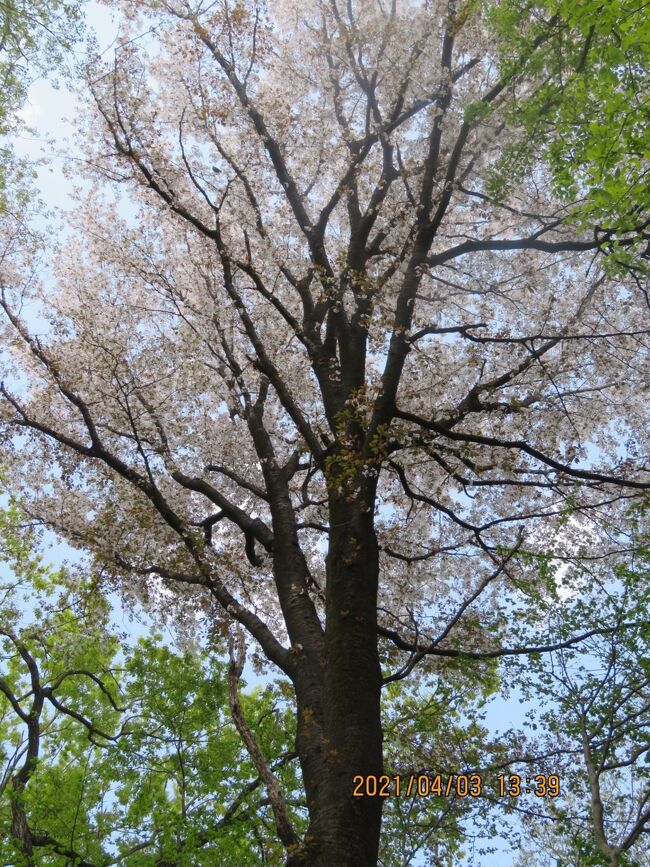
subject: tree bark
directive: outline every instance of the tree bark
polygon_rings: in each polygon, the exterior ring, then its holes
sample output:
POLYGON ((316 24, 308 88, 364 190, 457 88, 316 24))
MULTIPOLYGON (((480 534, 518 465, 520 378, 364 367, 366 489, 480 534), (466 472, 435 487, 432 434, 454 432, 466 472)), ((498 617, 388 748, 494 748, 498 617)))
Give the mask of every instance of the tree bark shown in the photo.
POLYGON ((29 828, 25 811, 21 801, 22 792, 25 786, 21 786, 17 789, 14 789, 11 796, 11 808, 12 814, 11 833, 12 837, 15 842, 18 849, 24 858, 23 863, 25 867, 34 867, 33 848, 31 833, 29 828))
MULTIPOLYGON (((353 776, 380 776, 383 768, 382 735, 380 709, 381 675, 377 645, 376 616, 379 562, 378 547, 373 521, 373 510, 358 499, 353 505, 339 497, 330 497, 330 540, 327 563, 326 617, 321 756, 310 779, 305 778, 311 821, 303 859, 287 862, 307 864, 313 867, 373 867, 377 864, 381 821, 382 799, 378 797, 353 797, 353 776)), ((305 723, 303 706, 300 725, 304 738, 305 723)))

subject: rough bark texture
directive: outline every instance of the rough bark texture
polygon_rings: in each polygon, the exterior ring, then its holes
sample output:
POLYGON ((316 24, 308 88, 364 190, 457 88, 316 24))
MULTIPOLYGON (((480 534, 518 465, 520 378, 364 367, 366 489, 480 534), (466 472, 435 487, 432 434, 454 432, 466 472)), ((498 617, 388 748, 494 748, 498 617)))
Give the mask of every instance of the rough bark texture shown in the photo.
POLYGON ((34 867, 35 863, 31 831, 29 827, 25 811, 20 799, 23 787, 22 786, 14 787, 11 799, 11 810, 12 814, 11 833, 14 840, 19 851, 23 857, 25 867, 34 867))
POLYGON ((332 527, 339 527, 331 535, 327 566, 328 581, 326 643, 327 661, 324 683, 325 776, 320 808, 323 818, 324 857, 317 864, 375 865, 377 860, 382 804, 381 798, 352 798, 352 780, 355 775, 380 775, 382 771, 382 734, 380 716, 381 675, 376 640, 378 569, 377 541, 372 524, 373 512, 331 503, 332 527))

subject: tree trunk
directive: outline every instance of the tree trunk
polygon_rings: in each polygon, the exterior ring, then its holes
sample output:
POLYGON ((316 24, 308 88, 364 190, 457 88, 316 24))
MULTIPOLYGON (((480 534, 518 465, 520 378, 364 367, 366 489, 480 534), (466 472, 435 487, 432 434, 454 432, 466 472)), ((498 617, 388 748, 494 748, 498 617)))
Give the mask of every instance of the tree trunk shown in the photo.
MULTIPOLYGON (((305 783, 310 811, 311 823, 304 854, 287 864, 307 864, 313 867, 374 867, 377 863, 381 821, 382 799, 378 797, 353 797, 353 777, 381 776, 383 764, 380 706, 381 676, 377 644, 376 615, 379 559, 372 510, 334 498, 330 504, 330 535, 327 568, 326 622, 320 760, 305 783)), ((299 731, 305 732, 305 708, 299 706, 299 731)))
POLYGON ((18 791, 14 790, 11 796, 11 808, 12 814, 11 835, 19 851, 24 857, 23 863, 25 867, 34 867, 33 850, 32 840, 26 814, 21 799, 24 786, 21 786, 18 791))

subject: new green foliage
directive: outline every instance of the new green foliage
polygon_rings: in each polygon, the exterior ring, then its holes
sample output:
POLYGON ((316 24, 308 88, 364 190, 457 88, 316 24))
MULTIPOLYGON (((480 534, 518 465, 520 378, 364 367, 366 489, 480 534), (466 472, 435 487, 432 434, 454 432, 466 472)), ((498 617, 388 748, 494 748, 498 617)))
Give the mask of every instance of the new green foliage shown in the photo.
MULTIPOLYGON (((265 863, 277 855, 278 843, 268 829, 266 796, 230 717, 227 698, 227 665, 217 654, 176 653, 155 637, 144 638, 133 647, 123 647, 109 624, 107 602, 94 584, 46 567, 33 550, 33 538, 20 525, 25 520, 14 507, 0 513, 0 548, 5 564, 0 591, 0 738, 3 762, 0 785, 0 862, 8 864, 78 864, 107 865, 119 858, 133 867, 163 863, 219 864, 265 863)), ((300 804, 292 752, 293 716, 279 688, 269 686, 244 693, 239 700, 261 749, 298 806, 295 821, 300 825, 300 804)))
POLYGON ((604 3, 593 0, 566 2, 548 0, 539 3, 497 2, 486 13, 497 36, 502 67, 511 73, 513 94, 507 113, 508 126, 522 131, 518 141, 507 146, 488 180, 488 190, 497 200, 504 200, 523 176, 539 170, 538 159, 549 168, 555 190, 571 209, 578 226, 598 233, 605 248, 619 264, 639 266, 639 255, 645 255, 648 238, 640 234, 636 246, 621 250, 617 242, 624 233, 647 229, 650 198, 648 175, 650 156, 650 18, 646 4, 625 0, 604 3), (535 39, 543 39, 545 51, 535 55, 535 68, 520 62, 535 39))

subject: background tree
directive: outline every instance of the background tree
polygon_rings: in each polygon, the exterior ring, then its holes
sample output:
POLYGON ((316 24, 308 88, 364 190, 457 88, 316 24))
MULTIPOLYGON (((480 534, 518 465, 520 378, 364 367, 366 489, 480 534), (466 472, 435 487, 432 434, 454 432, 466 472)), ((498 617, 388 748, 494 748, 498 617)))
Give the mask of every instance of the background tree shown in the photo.
POLYGON ((93 788, 83 757, 92 747, 87 743, 105 743, 111 739, 118 708, 115 685, 108 669, 116 650, 116 639, 106 629, 108 606, 90 584, 71 587, 64 574, 47 569, 33 551, 29 534, 21 533, 19 512, 13 507, 0 513, 0 550, 4 564, 0 592, 0 755, 3 763, 0 779, 0 850, 6 863, 34 865, 39 846, 66 856, 75 851, 75 829, 83 837, 79 811, 87 787, 93 788), (43 774, 38 771, 44 752, 57 757, 56 767, 43 774), (33 778, 37 777, 39 811, 32 812, 33 778), (79 763, 61 774, 73 754, 79 763), (69 832, 60 837, 61 825, 69 832))
MULTIPOLYGON (((3 765, 0 780, 0 855, 4 864, 78 864, 86 867, 122 863, 141 867, 171 865, 190 858, 194 864, 263 864, 276 859, 280 843, 269 827, 270 808, 258 773, 231 718, 228 697, 229 666, 220 658, 173 651, 154 637, 140 640, 135 647, 122 647, 108 620, 110 609, 94 582, 81 582, 61 571, 48 569, 34 551, 34 538, 20 526, 24 519, 14 507, 0 513, 0 546, 4 562, 0 611, 0 747, 3 765)), ((269 687, 238 695, 239 712, 261 753, 276 757, 271 766, 289 792, 296 793, 295 754, 287 750, 292 734, 292 713, 278 688, 269 687)), ((300 824, 301 801, 294 796, 295 820, 300 824)))
MULTIPOLYGON (((648 91, 650 71, 648 61, 650 34, 644 14, 630 3, 615 3, 605 6, 586 0, 573 3, 546 4, 548 11, 558 13, 556 38, 548 41, 547 76, 533 91, 522 87, 511 103, 508 122, 520 130, 519 140, 507 146, 496 171, 488 183, 498 199, 514 186, 540 151, 549 168, 555 193, 570 206, 577 226, 598 234, 613 263, 626 266, 633 279, 636 269, 645 267, 624 249, 617 248, 616 235, 643 223, 648 211, 648 127, 650 108, 644 94, 648 91), (561 24, 569 24, 571 39, 561 24)), ((512 30, 513 5, 501 4, 491 13, 500 37, 502 64, 516 64, 520 45, 512 30)), ((648 251, 640 236, 637 251, 647 263, 648 251)))
POLYGON ((650 680, 647 614, 649 599, 647 536, 640 535, 634 560, 618 567, 603 587, 595 587, 590 573, 582 573, 570 598, 547 598, 540 607, 542 615, 556 621, 557 635, 568 635, 575 626, 607 622, 613 627, 608 634, 595 634, 578 646, 562 649, 530 661, 526 669, 515 674, 516 664, 510 668, 537 706, 531 713, 534 728, 543 732, 532 754, 544 755, 544 768, 562 776, 561 797, 524 820, 525 834, 538 844, 532 858, 555 851, 557 863, 596 865, 644 865, 650 822, 650 680))
POLYGON ((70 48, 81 35, 81 7, 79 2, 67 2, 63 0, 1 0, 0 5, 0 210, 6 207, 4 191, 8 179, 15 183, 25 170, 24 164, 17 164, 5 136, 20 127, 19 111, 24 104, 28 86, 33 78, 56 70, 60 73, 65 72, 70 48))
POLYGON ((565 99, 586 110, 591 76, 599 106, 644 79, 635 70, 648 59, 644 10, 618 2, 609 28, 598 26, 599 4, 357 3, 150 2, 124 3, 125 25, 113 61, 91 64, 78 160, 92 186, 73 222, 72 240, 58 259, 59 291, 42 292, 5 258, 2 298, 13 355, 7 374, 29 379, 23 390, 3 384, 6 443, 22 431, 20 472, 35 516, 93 554, 98 571, 137 598, 146 599, 152 575, 174 588, 173 607, 189 629, 196 609, 216 625, 240 624, 265 658, 290 679, 296 696, 296 743, 311 824, 304 838, 273 809, 288 863, 375 865, 378 855, 382 799, 352 797, 352 776, 382 774, 381 685, 437 672, 432 660, 487 660, 572 646, 595 630, 559 635, 531 614, 529 591, 540 575, 530 557, 568 507, 576 518, 567 528, 569 558, 588 529, 592 568, 624 556, 631 543, 625 511, 629 500, 647 487, 647 297, 643 283, 649 222, 634 128, 611 158, 587 148, 588 167, 574 186, 563 184, 554 133, 575 130, 576 154, 585 138, 565 99), (608 198, 606 223, 595 192, 599 166, 620 185, 639 178, 620 210, 608 198), (21 305, 34 296, 41 299, 47 333, 35 335, 20 317, 21 305), (621 48, 621 64, 605 77, 615 44, 630 27, 645 40, 621 48), (550 120, 545 135, 533 136, 532 109, 550 120), (498 184, 508 154, 514 155, 508 185, 498 184), (122 190, 135 213, 119 211, 122 190), (522 100, 531 110, 513 118, 522 100))

